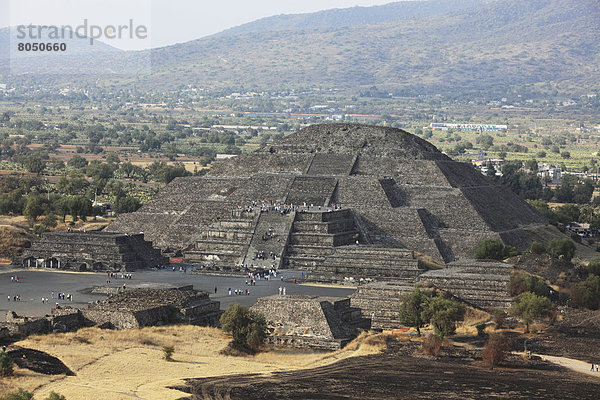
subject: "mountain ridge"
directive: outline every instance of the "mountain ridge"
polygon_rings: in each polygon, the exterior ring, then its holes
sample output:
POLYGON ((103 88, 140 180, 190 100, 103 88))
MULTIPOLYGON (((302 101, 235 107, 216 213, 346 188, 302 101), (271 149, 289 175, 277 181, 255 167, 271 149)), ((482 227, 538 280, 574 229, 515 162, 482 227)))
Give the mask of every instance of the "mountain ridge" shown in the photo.
POLYGON ((176 45, 140 52, 126 52, 122 54, 88 59, 70 66, 75 70, 86 68, 134 70, 144 57, 152 57, 152 73, 123 79, 121 83, 110 75, 102 76, 93 83, 117 88, 135 82, 136 88, 143 90, 177 90, 188 85, 215 88, 235 88, 239 90, 272 90, 309 87, 334 88, 355 93, 374 86, 399 95, 429 93, 477 93, 507 90, 512 87, 536 91, 557 87, 569 93, 575 91, 582 93, 600 89, 600 71, 595 67, 600 61, 600 9, 596 0, 508 0, 504 1, 481 1, 477 6, 419 18, 319 29, 280 30, 211 36, 176 45))

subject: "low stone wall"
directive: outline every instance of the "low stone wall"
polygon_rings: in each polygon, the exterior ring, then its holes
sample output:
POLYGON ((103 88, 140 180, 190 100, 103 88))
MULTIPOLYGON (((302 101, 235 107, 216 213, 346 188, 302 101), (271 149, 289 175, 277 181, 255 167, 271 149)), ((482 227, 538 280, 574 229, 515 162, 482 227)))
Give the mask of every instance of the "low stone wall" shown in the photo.
POLYGON ((46 333, 51 332, 52 326, 50 320, 46 318, 32 318, 20 316, 9 310, 6 315, 6 319, 5 328, 7 328, 10 336, 17 336, 19 337, 34 334, 46 333))

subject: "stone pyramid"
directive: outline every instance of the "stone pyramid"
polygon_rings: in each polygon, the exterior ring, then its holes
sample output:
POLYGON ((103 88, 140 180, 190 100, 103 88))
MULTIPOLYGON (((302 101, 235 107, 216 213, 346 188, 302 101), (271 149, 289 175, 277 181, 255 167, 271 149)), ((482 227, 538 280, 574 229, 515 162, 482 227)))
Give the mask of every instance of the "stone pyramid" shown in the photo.
POLYGON ((242 264, 304 267, 326 273, 345 274, 362 269, 359 275, 386 274, 381 268, 374 273, 373 259, 381 266, 401 264, 408 277, 417 267, 413 262, 415 252, 441 263, 471 258, 474 246, 486 237, 501 238, 505 243, 524 249, 532 243, 524 227, 547 224, 547 219, 505 187, 497 185, 469 165, 452 160, 428 142, 399 129, 355 124, 326 124, 307 127, 255 152, 215 163, 206 176, 175 179, 137 212, 120 216, 107 230, 133 233, 142 232, 159 247, 183 251, 187 262, 231 266, 242 264), (291 213, 261 212, 259 207, 248 209, 253 204, 314 206, 304 210, 293 208, 291 213), (275 232, 274 240, 265 240, 266 232, 275 232), (268 260, 256 257, 261 252, 266 253, 268 260))

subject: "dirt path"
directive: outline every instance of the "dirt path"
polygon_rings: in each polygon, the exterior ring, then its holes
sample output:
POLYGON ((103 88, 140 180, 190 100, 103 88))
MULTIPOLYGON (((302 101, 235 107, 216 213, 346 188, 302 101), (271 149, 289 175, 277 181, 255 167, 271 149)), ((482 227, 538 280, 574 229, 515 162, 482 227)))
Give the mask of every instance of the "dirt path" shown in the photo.
POLYGON ((591 371, 591 364, 586 362, 569 358, 556 356, 544 355, 539 354, 535 354, 535 356, 538 356, 543 359, 553 363, 570 369, 577 372, 596 377, 596 378, 600 379, 600 372, 591 371))

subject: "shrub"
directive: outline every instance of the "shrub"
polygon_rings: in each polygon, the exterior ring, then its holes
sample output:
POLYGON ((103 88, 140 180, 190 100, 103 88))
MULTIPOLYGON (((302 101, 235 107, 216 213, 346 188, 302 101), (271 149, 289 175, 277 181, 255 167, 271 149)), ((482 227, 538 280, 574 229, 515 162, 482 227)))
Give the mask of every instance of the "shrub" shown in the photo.
POLYGON ((479 337, 483 337, 485 334, 485 330, 487 325, 485 323, 481 323, 476 325, 477 333, 479 337))
POLYGON ((542 254, 546 253, 546 249, 544 245, 542 243, 535 241, 534 241, 531 246, 530 251, 533 254, 542 254))
POLYGON ((504 251, 504 247, 503 243, 500 239, 486 238, 476 246, 474 250, 474 255, 476 259, 492 259, 499 260, 503 259, 504 251))
POLYGON ((545 283, 540 279, 529 274, 521 271, 516 272, 511 274, 509 285, 509 291, 512 297, 517 296, 525 292, 532 292, 540 296, 549 297, 549 289, 545 283))
POLYGON ((234 304, 229 306, 220 319, 220 323, 224 331, 231 333, 233 340, 231 345, 234 349, 248 353, 254 353, 259 350, 267 336, 267 328, 264 316, 260 313, 252 311, 245 307, 238 304, 234 304))
POLYGON ((427 338, 424 343, 424 350, 426 354, 432 356, 436 357, 439 355, 440 349, 442 345, 442 340, 439 336, 429 334, 427 338))
POLYGON ((163 354, 163 358, 167 361, 171 361, 173 360, 172 356, 174 352, 174 346, 170 346, 166 345, 162 347, 163 354))
POLYGON ((570 236, 571 240, 572 240, 577 243, 582 243, 582 239, 580 235, 576 233, 572 233, 570 236))
POLYGON ((14 363, 12 359, 6 352, 2 351, 0 353, 0 376, 6 377, 7 376, 12 376, 14 372, 14 363))
POLYGON ((590 262, 586 268, 588 274, 593 275, 600 276, 600 260, 595 260, 591 262, 590 262))
POLYGON ((490 259, 501 260, 505 258, 512 257, 520 254, 519 250, 512 246, 504 246, 503 242, 499 239, 490 238, 486 238, 477 245, 474 250, 474 255, 476 259, 490 259))
POLYGON ((66 397, 53 391, 51 391, 48 396, 43 400, 66 400, 66 397))
POLYGON ((600 277, 596 275, 590 275, 586 280, 573 286, 571 290, 571 298, 572 296, 571 304, 577 308, 585 308, 593 310, 597 310, 600 305, 600 277))
POLYGON ((502 310, 496 310, 494 313, 494 322, 496 326, 496 329, 501 329, 503 328, 506 317, 506 312, 502 310))
POLYGON ((485 345, 482 350, 482 358, 485 364, 489 366, 492 369, 503 361, 510 350, 511 346, 510 340, 503 334, 495 334, 490 336, 490 337, 485 345))
POLYGON ((549 244, 547 249, 548 253, 554 257, 562 257, 569 261, 573 258, 576 248, 574 242, 570 239, 565 238, 561 239, 553 239, 549 244))
POLYGON ((0 397, 0 400, 32 400, 33 398, 33 394, 24 390, 20 388, 15 392, 13 392, 9 393, 2 397, 0 397))

